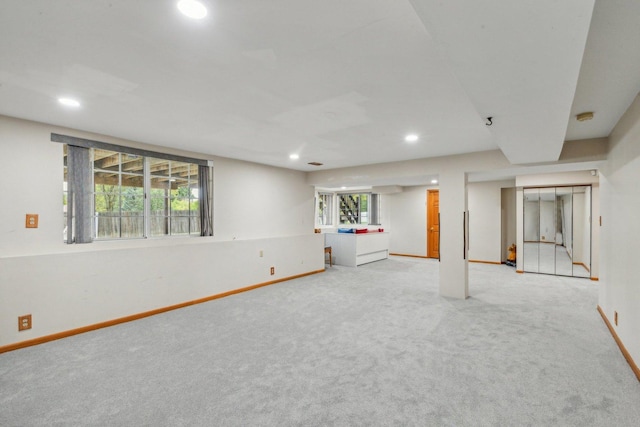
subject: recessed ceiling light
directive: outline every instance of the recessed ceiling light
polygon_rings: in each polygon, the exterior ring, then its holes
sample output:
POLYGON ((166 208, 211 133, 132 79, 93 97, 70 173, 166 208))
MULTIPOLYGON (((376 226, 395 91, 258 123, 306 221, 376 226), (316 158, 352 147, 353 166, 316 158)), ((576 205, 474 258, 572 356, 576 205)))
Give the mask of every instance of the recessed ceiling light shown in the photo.
POLYGON ((346 186, 342 186, 341 189, 343 189, 343 190, 347 188, 346 186))
POLYGON ((177 3, 177 7, 180 11, 182 13, 188 17, 194 19, 200 19, 204 18, 207 14, 207 10, 205 6, 201 2, 194 0, 181 0, 177 3))
POLYGON ((296 160, 299 159, 299 155, 294 153, 295 154, 292 154, 288 157, 292 160, 296 160))
POLYGON ((410 134, 406 136, 405 139, 406 142, 416 142, 418 139, 419 138, 418 135, 414 134, 410 134))
POLYGON ((65 97, 60 97, 59 99, 58 97, 58 102, 63 105, 70 107, 78 107, 80 106, 80 102, 74 99, 65 97))
POLYGON ((437 184, 438 182, 438 180, 436 179, 432 179, 431 182, 433 184, 437 184))

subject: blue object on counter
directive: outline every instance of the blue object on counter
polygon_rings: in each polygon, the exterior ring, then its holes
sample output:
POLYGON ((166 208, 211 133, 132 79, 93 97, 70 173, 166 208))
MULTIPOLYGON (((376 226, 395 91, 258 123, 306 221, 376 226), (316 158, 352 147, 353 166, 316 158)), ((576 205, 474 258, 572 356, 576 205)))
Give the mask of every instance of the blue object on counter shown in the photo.
POLYGON ((354 229, 350 228, 339 228, 338 231, 338 233, 354 233, 354 229))

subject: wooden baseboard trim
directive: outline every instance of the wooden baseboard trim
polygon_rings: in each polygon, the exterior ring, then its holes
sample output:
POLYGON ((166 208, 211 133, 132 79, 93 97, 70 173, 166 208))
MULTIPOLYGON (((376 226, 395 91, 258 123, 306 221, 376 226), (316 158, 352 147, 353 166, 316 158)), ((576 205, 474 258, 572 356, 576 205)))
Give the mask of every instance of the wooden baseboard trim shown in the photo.
POLYGON ((524 272, 523 270, 516 270, 516 273, 521 274, 525 273, 524 272))
POLYGON ((394 253, 389 253, 389 255, 395 256, 412 257, 417 258, 430 259, 430 257, 425 256, 408 254, 394 253))
POLYGON ((0 354, 3 353, 60 339, 83 333, 140 319, 162 313, 218 299, 278 283, 303 277, 319 273, 326 272, 322 269, 261 283, 198 299, 160 308, 115 319, 86 326, 53 334, 40 337, 3 346, 0 346, 0 354))
POLYGON ((471 260, 470 258, 469 262, 474 263, 480 263, 497 265, 501 265, 503 263, 501 262, 492 261, 476 260, 471 260))
POLYGON ((590 272, 589 266, 588 268, 584 263, 580 262, 573 262, 573 265, 579 265, 586 269, 586 271, 590 272))
POLYGON ((597 277, 591 277, 590 280, 595 281, 599 281, 599 278, 597 277))
POLYGON ((597 309, 600 314, 618 346, 637 378, 640 382, 640 368, 636 364, 631 356, 620 339, 615 330, 609 321, 602 308, 598 304, 597 309))

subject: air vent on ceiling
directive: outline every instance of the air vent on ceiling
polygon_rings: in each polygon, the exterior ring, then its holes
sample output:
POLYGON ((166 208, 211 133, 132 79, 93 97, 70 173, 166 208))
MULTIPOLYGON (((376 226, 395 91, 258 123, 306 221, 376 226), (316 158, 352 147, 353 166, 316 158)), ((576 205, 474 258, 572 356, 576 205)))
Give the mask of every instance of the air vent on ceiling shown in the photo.
POLYGON ((315 166, 322 166, 323 164, 324 163, 314 162, 310 162, 307 164, 315 166))

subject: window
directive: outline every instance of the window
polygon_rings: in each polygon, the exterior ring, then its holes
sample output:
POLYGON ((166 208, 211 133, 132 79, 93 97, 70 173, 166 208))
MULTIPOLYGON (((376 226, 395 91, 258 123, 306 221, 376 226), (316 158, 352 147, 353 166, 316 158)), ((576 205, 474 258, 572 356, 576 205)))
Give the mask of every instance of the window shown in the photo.
POLYGON ((363 193, 360 194, 352 193, 346 194, 339 194, 338 197, 340 224, 379 224, 379 194, 363 193))
POLYGON ((145 157, 101 149, 93 149, 92 154, 94 189, 93 193, 94 209, 94 230, 93 237, 97 239, 132 238, 138 238, 145 237, 144 210, 145 199, 144 176, 145 157))
POLYGON ((195 164, 151 158, 149 159, 151 180, 150 201, 150 235, 154 236, 196 234, 200 233, 199 225, 198 176, 198 168, 195 164))
POLYGON ((63 207, 65 220, 65 242, 70 243, 87 243, 95 239, 118 239, 184 235, 212 235, 211 226, 209 187, 209 165, 207 161, 163 154, 59 135, 52 134, 52 141, 65 142, 64 151, 63 207))
POLYGON ((317 219, 317 225, 333 225, 333 193, 318 193, 317 219))

